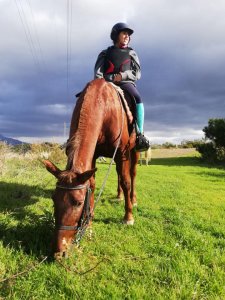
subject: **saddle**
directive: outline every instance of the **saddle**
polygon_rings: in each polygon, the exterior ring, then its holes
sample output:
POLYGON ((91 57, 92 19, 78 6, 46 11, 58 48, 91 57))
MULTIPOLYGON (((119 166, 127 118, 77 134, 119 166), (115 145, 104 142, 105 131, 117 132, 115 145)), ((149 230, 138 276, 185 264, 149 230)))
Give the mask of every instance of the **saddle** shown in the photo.
MULTIPOLYGON (((123 91, 120 87, 111 82, 110 83, 114 88, 117 92, 120 98, 125 112, 127 116, 129 128, 129 132, 131 133, 133 128, 134 127, 130 125, 134 125, 134 119, 136 107, 136 103, 134 97, 127 92, 128 91, 123 91)), ((78 97, 81 95, 82 91, 78 93, 74 96, 78 97)))
POLYGON ((132 124, 134 120, 135 110, 135 100, 130 94, 123 90, 118 86, 113 83, 110 82, 116 90, 121 100, 124 110, 126 113, 128 121, 129 126, 130 125, 132 124))

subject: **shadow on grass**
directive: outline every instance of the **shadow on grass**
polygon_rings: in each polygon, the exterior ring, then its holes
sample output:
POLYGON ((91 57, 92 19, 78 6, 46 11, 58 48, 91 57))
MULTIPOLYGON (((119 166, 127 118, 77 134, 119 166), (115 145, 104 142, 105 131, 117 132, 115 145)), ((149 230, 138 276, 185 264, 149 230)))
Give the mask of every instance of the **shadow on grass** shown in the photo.
MULTIPOLYGON (((111 210, 111 208, 116 209, 120 207, 123 207, 124 203, 124 197, 122 193, 122 199, 117 198, 116 193, 113 194, 113 193, 105 191, 105 194, 104 191, 99 201, 96 206, 96 209, 100 208, 100 206, 104 206, 104 210, 106 213, 106 215, 110 215, 110 212, 111 211, 107 211, 107 206, 109 210, 111 210)), ((93 223, 97 223, 112 224, 112 223, 117 224, 122 222, 120 217, 114 216, 105 217, 105 213, 102 217, 98 212, 98 217, 95 216, 93 220, 93 223)), ((97 190, 95 194, 95 200, 97 199, 98 193, 99 190, 97 190)))
POLYGON ((222 164, 212 163, 212 164, 204 162, 201 158, 195 157, 171 157, 169 158, 153 158, 151 161, 150 165, 156 165, 175 166, 196 166, 201 167, 216 168, 225 169, 225 166, 222 164))
POLYGON ((38 257, 42 255, 46 256, 50 254, 51 248, 51 242, 53 234, 54 227, 54 223, 51 214, 46 214, 40 217, 34 214, 29 214, 30 222, 25 224, 20 223, 15 226, 11 226, 6 224, 0 224, 0 238, 2 241, 4 246, 7 247, 13 248, 14 250, 18 250, 23 249, 24 253, 38 257))
MULTIPOLYGON (((44 189, 39 186, 33 186, 15 183, 0 182, 0 213, 2 213, 2 219, 0 225, 0 239, 5 247, 9 247, 15 250, 19 250, 22 249, 26 254, 35 256, 37 257, 49 255, 51 250, 51 244, 54 228, 53 208, 52 211, 44 210, 42 214, 37 214, 31 211, 30 206, 34 205, 39 202, 40 197, 48 199, 50 201, 52 190, 44 189)), ((108 193, 103 194, 99 201, 98 205, 102 206, 118 206, 123 200, 121 201, 116 198, 116 194, 108 193)), ((118 218, 114 217, 101 218, 94 219, 94 222, 107 224, 119 222, 118 218)), ((97 189, 95 196, 97 199, 98 191, 97 189)))
POLYGON ((107 224, 118 224, 122 223, 122 218, 116 217, 112 217, 112 216, 110 217, 103 217, 101 218, 97 217, 99 218, 94 217, 93 221, 93 225, 94 223, 107 224))
POLYGON ((16 183, 0 182, 0 212, 3 211, 12 212, 10 211, 22 210, 22 208, 36 203, 37 202, 39 197, 47 198, 51 198, 51 196, 52 190, 45 189, 39 186, 32 186, 24 184, 16 183))
POLYGON ((22 249, 25 253, 37 256, 48 254, 50 248, 51 238, 53 233, 54 223, 52 212, 44 211, 43 214, 36 214, 29 209, 29 206, 38 202, 40 197, 47 198, 51 198, 51 190, 47 190, 37 186, 31 186, 23 184, 0 182, 0 212, 2 212, 2 216, 0 226, 0 238, 5 246, 11 247, 16 250, 22 249))

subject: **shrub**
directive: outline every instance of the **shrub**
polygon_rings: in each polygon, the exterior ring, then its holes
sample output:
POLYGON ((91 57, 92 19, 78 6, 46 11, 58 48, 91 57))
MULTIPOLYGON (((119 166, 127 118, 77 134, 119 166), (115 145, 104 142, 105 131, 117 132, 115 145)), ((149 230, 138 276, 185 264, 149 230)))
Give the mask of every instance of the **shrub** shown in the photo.
POLYGON ((206 160, 211 162, 214 161, 225 161, 225 119, 209 119, 208 124, 208 126, 203 127, 203 131, 205 134, 205 139, 211 140, 210 141, 210 142, 197 145, 196 150, 201 154, 202 158, 206 160))
POLYGON ((213 162, 216 161, 216 148, 215 148, 213 143, 211 142, 209 143, 200 143, 196 146, 196 150, 200 153, 203 159, 209 161, 209 162, 213 162))
POLYGON ((204 141, 202 140, 184 140, 184 142, 183 140, 179 146, 179 148, 195 148, 200 144, 204 143, 204 141))
POLYGON ((5 173, 6 169, 6 160, 7 156, 11 151, 11 146, 4 142, 0 142, 0 175, 3 175, 5 173))
POLYGON ((48 159, 54 162, 54 163, 58 163, 63 162, 66 158, 65 150, 63 150, 59 144, 55 143, 49 143, 45 142, 47 143, 35 144, 31 144, 31 148, 30 152, 34 155, 35 155, 40 159, 48 159))
POLYGON ((220 161, 224 162, 225 160, 225 147, 220 147, 216 148, 216 157, 218 161, 220 161))
POLYGON ((172 148, 176 148, 176 145, 172 143, 168 142, 166 142, 162 144, 162 148, 168 149, 172 148))
POLYGON ((204 127, 203 132, 205 133, 205 137, 212 141, 215 145, 217 147, 225 147, 225 119, 209 119, 208 124, 208 126, 204 127))
POLYGON ((20 154, 25 154, 29 151, 31 150, 31 144, 26 143, 22 143, 24 144, 21 144, 13 146, 12 150, 17 153, 20 154))
POLYGON ((224 162, 225 160, 225 147, 215 147, 215 144, 212 142, 208 143, 202 143, 197 146, 196 149, 201 155, 203 159, 208 161, 209 162, 215 162, 219 161, 220 162, 224 162))

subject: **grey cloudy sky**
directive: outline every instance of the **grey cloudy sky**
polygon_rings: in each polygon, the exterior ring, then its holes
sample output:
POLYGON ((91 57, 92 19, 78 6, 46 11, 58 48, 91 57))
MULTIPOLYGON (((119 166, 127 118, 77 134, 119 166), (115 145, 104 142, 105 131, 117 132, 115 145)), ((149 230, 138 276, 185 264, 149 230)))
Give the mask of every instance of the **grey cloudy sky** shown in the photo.
POLYGON ((111 28, 116 22, 127 21, 134 30, 130 46, 136 50, 140 58, 142 69, 142 79, 137 83, 145 105, 145 132, 153 142, 179 142, 186 139, 197 139, 203 137, 202 128, 207 125, 209 118, 224 118, 225 106, 225 0, 219 0, 92 0, 78 0, 74 1, 64 0, 0 0, 0 60, 0 134, 21 139, 25 141, 50 140, 57 140, 63 136, 65 123, 69 124, 73 108, 76 100, 74 96, 93 78, 93 69, 98 53, 111 44, 109 36, 111 28))

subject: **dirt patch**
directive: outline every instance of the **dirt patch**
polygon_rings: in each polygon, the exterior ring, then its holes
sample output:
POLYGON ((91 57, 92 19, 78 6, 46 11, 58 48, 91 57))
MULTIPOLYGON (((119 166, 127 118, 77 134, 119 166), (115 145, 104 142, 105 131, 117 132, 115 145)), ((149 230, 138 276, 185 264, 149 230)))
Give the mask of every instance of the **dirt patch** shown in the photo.
POLYGON ((193 148, 182 149, 178 148, 175 148, 171 149, 152 149, 152 158, 160 158, 175 157, 179 157, 193 155, 197 153, 197 151, 193 148))

